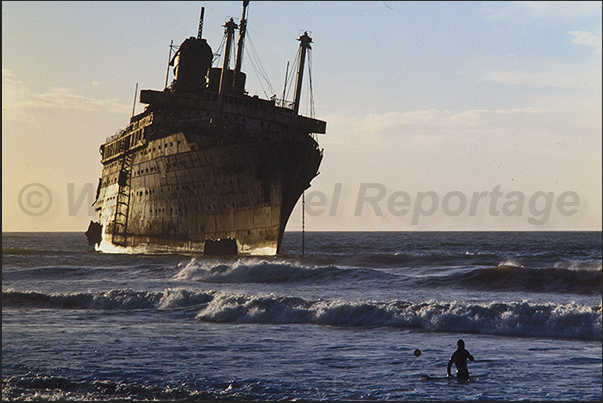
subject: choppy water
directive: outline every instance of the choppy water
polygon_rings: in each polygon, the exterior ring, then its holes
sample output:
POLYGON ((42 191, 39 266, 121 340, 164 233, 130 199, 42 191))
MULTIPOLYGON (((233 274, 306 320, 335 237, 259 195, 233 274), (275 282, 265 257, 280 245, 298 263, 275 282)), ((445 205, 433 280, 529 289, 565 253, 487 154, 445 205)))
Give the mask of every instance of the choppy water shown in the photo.
POLYGON ((601 232, 406 232, 394 233, 334 233, 306 233, 306 254, 301 255, 301 234, 286 232, 282 255, 272 258, 206 258, 202 256, 101 254, 90 249, 82 233, 3 233, 3 284, 2 349, 3 400, 44 399, 276 400, 281 399, 341 400, 602 400, 601 232), (423 381, 421 374, 445 376, 447 362, 461 337, 476 361, 469 364, 471 374, 490 373, 466 385, 447 380, 423 381))

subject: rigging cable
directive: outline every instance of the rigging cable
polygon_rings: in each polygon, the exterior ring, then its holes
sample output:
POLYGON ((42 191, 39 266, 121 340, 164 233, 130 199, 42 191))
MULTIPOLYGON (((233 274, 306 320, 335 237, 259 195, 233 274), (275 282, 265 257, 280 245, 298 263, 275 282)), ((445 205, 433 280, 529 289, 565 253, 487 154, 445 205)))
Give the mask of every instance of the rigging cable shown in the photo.
POLYGON ((302 255, 306 254, 305 253, 305 190, 302 194, 302 255))
POLYGON ((272 85, 264 68, 260 58, 256 50, 250 35, 249 30, 246 31, 247 38, 249 45, 249 59, 258 79, 263 91, 267 98, 271 98, 266 91, 262 82, 262 78, 267 85, 269 90, 274 97, 276 94, 272 85))
POLYGON ((168 84, 169 74, 171 62, 172 55, 172 51, 174 48, 173 41, 172 39, 169 48, 170 48, 168 60, 167 70, 166 74, 165 87, 163 88, 167 88, 168 84))
POLYGON ((224 48, 226 40, 226 35, 227 34, 223 35, 222 40, 216 52, 214 53, 213 54, 212 62, 212 66, 214 65, 214 61, 215 63, 222 55, 223 50, 224 52, 224 48))
POLYGON ((312 74, 312 59, 311 54, 312 56, 311 48, 308 52, 308 65, 309 87, 309 93, 310 113, 310 117, 313 118, 315 117, 315 107, 313 91, 312 74))
POLYGON ((294 80, 296 76, 298 67, 299 65, 299 52, 300 54, 299 50, 296 54, 296 58, 294 60, 292 68, 290 69, 289 76, 289 82, 286 97, 290 97, 289 96, 291 89, 295 87, 294 84, 294 80))

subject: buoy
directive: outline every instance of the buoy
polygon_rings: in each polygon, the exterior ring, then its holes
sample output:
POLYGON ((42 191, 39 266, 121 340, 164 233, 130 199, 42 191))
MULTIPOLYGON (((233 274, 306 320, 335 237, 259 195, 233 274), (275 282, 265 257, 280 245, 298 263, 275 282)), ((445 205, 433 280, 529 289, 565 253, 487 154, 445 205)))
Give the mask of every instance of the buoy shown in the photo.
POLYGON ((415 349, 414 351, 414 355, 417 357, 419 357, 421 355, 421 351, 419 349, 415 349))

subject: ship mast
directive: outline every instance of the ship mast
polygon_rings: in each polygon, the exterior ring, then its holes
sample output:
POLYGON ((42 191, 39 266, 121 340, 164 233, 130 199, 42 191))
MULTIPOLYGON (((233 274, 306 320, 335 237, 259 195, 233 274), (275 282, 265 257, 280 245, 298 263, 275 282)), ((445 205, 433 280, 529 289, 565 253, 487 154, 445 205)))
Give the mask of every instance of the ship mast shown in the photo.
POLYGON ((226 44, 224 53, 223 64, 219 89, 219 96, 222 100, 226 89, 227 73, 229 66, 231 49, 234 38, 234 32, 237 27, 237 25, 232 18, 224 25, 225 29, 226 39, 226 44))
POLYGON ((305 62, 306 53, 308 49, 311 49, 310 43, 312 43, 312 38, 309 37, 307 32, 303 32, 305 33, 297 39, 300 41, 300 46, 299 53, 300 51, 299 64, 296 85, 293 111, 296 116, 299 111, 300 102, 302 86, 304 66, 305 62))
POLYGON ((241 19, 239 25, 239 37, 237 47, 237 51, 236 62, 234 71, 233 84, 233 89, 236 90, 240 74, 242 63, 243 52, 244 44, 244 40, 246 32, 246 22, 247 24, 246 16, 247 8, 249 4, 249 1, 243 1, 243 10, 241 19))

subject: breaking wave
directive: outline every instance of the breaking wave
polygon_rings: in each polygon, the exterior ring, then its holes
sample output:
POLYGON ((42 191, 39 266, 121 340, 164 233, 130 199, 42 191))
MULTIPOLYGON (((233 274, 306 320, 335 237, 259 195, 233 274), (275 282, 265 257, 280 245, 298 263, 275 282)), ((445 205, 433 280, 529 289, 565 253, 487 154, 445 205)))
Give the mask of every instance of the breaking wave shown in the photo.
POLYGON ((602 294, 602 272, 600 262, 590 262, 559 264, 554 267, 545 269, 525 267, 513 261, 506 261, 495 267, 479 268, 461 272, 457 270, 445 275, 428 275, 416 276, 406 275, 406 269, 397 270, 398 274, 393 274, 380 269, 358 268, 354 267, 348 268, 334 265, 309 267, 285 261, 269 260, 240 259, 232 262, 200 260, 193 258, 186 263, 181 263, 173 279, 183 281, 195 281, 209 283, 291 283, 307 281, 317 282, 350 281, 398 281, 401 286, 415 285, 425 287, 477 288, 492 291, 518 291, 568 293, 587 295, 602 294))
POLYGON ((169 309, 192 307, 200 310, 195 317, 198 321, 235 323, 300 324, 310 324, 344 326, 388 326, 408 328, 429 332, 454 332, 520 336, 558 337, 593 340, 602 340, 602 306, 587 306, 574 303, 565 304, 518 302, 497 302, 478 304, 459 302, 438 302, 433 300, 417 303, 404 300, 380 301, 371 300, 352 302, 335 299, 320 299, 314 300, 297 297, 269 295, 264 296, 240 294, 217 291, 205 291, 181 289, 168 289, 164 291, 148 292, 126 289, 92 293, 52 293, 26 292, 10 290, 3 292, 3 309, 93 309, 104 310, 169 309))
POLYGON ((179 272, 173 278, 177 280, 187 280, 211 283, 272 283, 295 282, 310 280, 314 281, 359 280, 372 280, 397 277, 395 275, 372 269, 353 268, 347 269, 334 266, 320 267, 307 267, 296 264, 281 261, 255 260, 240 259, 232 263, 201 261, 194 258, 186 264, 182 264, 179 272))
POLYGON ((194 291, 183 289, 169 289, 157 292, 135 291, 131 289, 113 290, 107 292, 85 293, 52 293, 48 294, 31 291, 16 291, 10 290, 2 292, 2 300, 3 308, 67 309, 121 309, 125 310, 134 309, 161 309, 178 308, 194 306, 209 302, 213 297, 213 291, 194 291))
POLYGON ((549 304, 534 304, 526 301, 505 303, 471 304, 459 302, 443 303, 432 301, 417 303, 401 300, 382 302, 375 301, 347 302, 336 300, 309 300, 293 297, 235 295, 227 293, 218 293, 197 316, 197 320, 214 322, 289 324, 293 323, 350 326, 389 326, 411 328, 429 332, 457 332, 502 335, 554 337, 600 340, 602 335, 602 313, 601 306, 582 306, 574 303, 563 305, 549 304))

